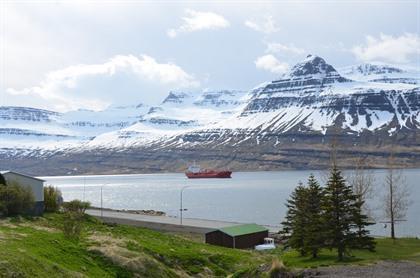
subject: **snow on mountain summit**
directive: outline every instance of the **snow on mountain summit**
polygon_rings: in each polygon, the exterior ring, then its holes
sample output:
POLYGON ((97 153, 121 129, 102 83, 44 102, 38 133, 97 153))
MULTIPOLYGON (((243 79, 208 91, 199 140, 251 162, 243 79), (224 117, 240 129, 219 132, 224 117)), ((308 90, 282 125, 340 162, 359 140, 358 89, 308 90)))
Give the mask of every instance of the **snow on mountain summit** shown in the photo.
POLYGON ((336 71, 332 65, 326 63, 326 61, 322 58, 318 56, 309 54, 302 62, 298 63, 292 68, 290 73, 288 74, 292 77, 295 77, 308 75, 327 74, 331 73, 336 71))
POLYGON ((194 131, 192 135, 185 135, 189 138, 200 138, 200 142, 229 141, 229 136, 239 138, 238 141, 255 140, 260 143, 262 137, 275 138, 289 134, 295 134, 292 136, 303 136, 307 134, 326 134, 328 129, 338 129, 347 134, 359 134, 366 131, 371 132, 383 132, 388 130, 390 135, 400 129, 415 128, 420 128, 420 90, 417 85, 355 81, 342 76, 321 57, 310 55, 305 59, 294 66, 289 73, 278 79, 267 84, 258 90, 240 113, 209 127, 194 131), (238 134, 244 133, 242 139, 238 134), (216 139, 218 133, 221 138, 216 139))
POLYGON ((404 68, 399 66, 389 65, 381 63, 366 63, 362 64, 344 67, 339 69, 339 71, 342 75, 353 80, 362 81, 384 83, 392 83, 415 84, 420 84, 420 70, 411 68, 404 68))
POLYGON ((159 105, 151 107, 146 105, 113 106, 103 111, 71 111, 63 114, 34 108, 22 107, 0 107, 0 134, 2 141, 0 152, 14 152, 18 149, 29 153, 33 150, 60 150, 64 152, 82 151, 88 149, 119 149, 135 147, 171 147, 191 145, 231 144, 236 146, 242 142, 261 142, 265 138, 276 141, 283 137, 325 136, 330 129, 340 130, 344 135, 356 137, 365 132, 387 136, 406 130, 416 130, 420 128, 420 103, 419 72, 386 65, 368 64, 336 69, 322 58, 315 55, 308 55, 305 59, 293 66, 288 73, 276 80, 262 83, 249 91, 233 90, 213 90, 207 89, 200 92, 171 91, 159 105))
POLYGON ((165 104, 182 104, 186 101, 193 98, 194 93, 190 92, 182 92, 170 91, 167 97, 162 101, 162 105, 165 104))

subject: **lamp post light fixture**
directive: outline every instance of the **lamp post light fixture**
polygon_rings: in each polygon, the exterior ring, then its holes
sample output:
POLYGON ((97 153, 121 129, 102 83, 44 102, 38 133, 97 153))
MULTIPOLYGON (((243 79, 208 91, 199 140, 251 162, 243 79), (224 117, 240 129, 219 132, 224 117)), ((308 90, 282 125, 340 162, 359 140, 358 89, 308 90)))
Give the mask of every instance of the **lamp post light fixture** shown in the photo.
POLYGON ((183 225, 183 212, 188 210, 189 209, 183 208, 183 191, 187 188, 191 186, 185 186, 183 187, 182 188, 180 192, 180 225, 183 225))

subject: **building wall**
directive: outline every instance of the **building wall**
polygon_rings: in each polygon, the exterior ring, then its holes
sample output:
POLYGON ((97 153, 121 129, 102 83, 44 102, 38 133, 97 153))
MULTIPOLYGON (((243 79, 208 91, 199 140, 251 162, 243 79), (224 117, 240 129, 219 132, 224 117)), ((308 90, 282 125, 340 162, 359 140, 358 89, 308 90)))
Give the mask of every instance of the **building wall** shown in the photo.
POLYGON ((225 247, 243 249, 250 248, 254 248, 256 245, 264 243, 264 238, 268 236, 268 230, 266 231, 255 233, 238 236, 234 238, 222 232, 217 230, 217 231, 210 232, 206 234, 206 243, 225 247))
POLYGON ((268 230, 266 231, 243 235, 235 237, 235 248, 245 249, 248 248, 253 248, 257 245, 264 243, 264 238, 269 236, 268 235, 268 230))
POLYGON ((41 216, 43 214, 44 210, 44 201, 38 201, 40 202, 35 202, 34 208, 30 211, 29 210, 29 214, 36 216, 41 216))
POLYGON ((32 191, 34 195, 35 199, 35 202, 42 202, 44 201, 44 197, 43 188, 44 182, 40 180, 35 179, 10 172, 8 173, 4 173, 3 175, 7 182, 16 182, 20 185, 22 186, 29 187, 32 191))
POLYGON ((206 240, 205 242, 209 244, 221 246, 231 248, 233 248, 233 238, 228 235, 217 230, 212 232, 206 233, 205 238, 206 236, 206 240))

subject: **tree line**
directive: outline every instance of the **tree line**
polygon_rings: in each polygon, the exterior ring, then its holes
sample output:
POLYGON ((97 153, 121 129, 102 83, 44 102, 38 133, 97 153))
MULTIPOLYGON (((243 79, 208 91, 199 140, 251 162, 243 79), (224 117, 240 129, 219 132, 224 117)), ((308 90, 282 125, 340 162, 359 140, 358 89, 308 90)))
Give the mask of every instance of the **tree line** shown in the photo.
MULTIPOLYGON (((286 203, 287 212, 280 232, 287 246, 293 248, 299 252, 301 256, 311 256, 315 259, 323 248, 336 249, 338 260, 343 260, 346 255, 350 254, 352 249, 365 249, 375 251, 375 242, 367 227, 374 224, 373 217, 367 201, 374 194, 374 177, 364 160, 358 160, 348 183, 338 168, 333 157, 332 167, 328 173, 325 186, 322 187, 312 173, 309 177, 306 185, 299 183, 286 203)), ((395 240, 395 225, 400 221, 404 221, 409 204, 409 191, 401 171, 394 167, 392 156, 389 157, 388 168, 384 183, 382 207, 386 221, 381 221, 385 226, 390 225, 390 236, 395 240)))
POLYGON ((285 219, 282 223, 283 227, 281 233, 286 240, 286 246, 289 246, 299 251, 300 255, 305 256, 310 255, 315 259, 322 248, 337 249, 338 260, 343 260, 345 255, 349 253, 351 249, 366 249, 371 251, 375 251, 375 241, 370 235, 366 227, 375 223, 369 221, 368 216, 362 212, 363 203, 353 191, 352 187, 347 184, 340 170, 334 166, 331 170, 325 187, 321 187, 314 175, 310 175, 306 187, 302 184, 297 186, 286 203, 287 211, 285 219))

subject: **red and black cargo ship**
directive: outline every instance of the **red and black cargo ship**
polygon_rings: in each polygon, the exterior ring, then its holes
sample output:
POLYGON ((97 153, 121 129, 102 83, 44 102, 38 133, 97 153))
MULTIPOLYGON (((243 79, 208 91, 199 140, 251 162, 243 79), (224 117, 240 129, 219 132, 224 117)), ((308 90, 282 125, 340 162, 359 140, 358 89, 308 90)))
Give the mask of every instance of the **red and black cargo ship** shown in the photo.
POLYGON ((231 171, 221 170, 221 171, 205 169, 201 169, 199 165, 191 165, 185 173, 188 178, 231 178, 231 176, 232 172, 231 171))

